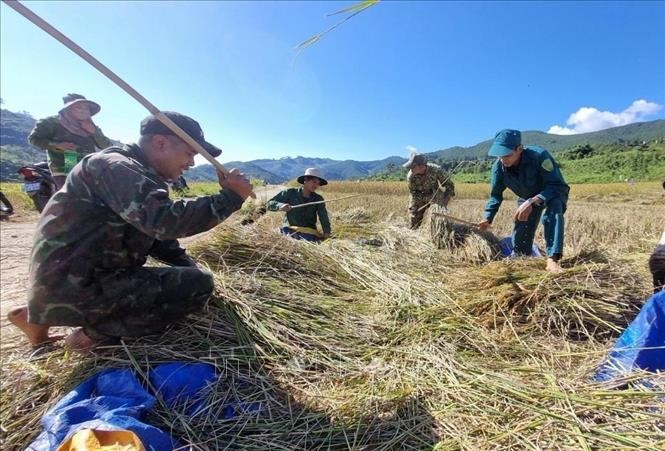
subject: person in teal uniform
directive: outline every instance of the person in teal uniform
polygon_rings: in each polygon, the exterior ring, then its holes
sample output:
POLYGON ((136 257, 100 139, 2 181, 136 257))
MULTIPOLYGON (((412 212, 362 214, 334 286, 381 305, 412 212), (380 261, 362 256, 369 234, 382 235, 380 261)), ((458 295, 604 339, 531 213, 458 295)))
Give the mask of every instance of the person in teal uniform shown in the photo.
POLYGON ((267 202, 266 207, 268 211, 283 211, 287 213, 280 231, 284 234, 296 239, 300 239, 312 242, 318 242, 330 236, 331 232, 330 221, 323 197, 315 192, 320 186, 324 186, 328 183, 321 175, 319 170, 315 168, 308 168, 303 175, 299 176, 297 180, 303 187, 283 190, 267 202), (299 205, 320 202, 310 206, 293 208, 299 205), (322 234, 317 228, 317 217, 321 224, 322 234))
POLYGON ((514 227, 512 237, 512 243, 516 255, 531 255, 533 243, 539 220, 543 222, 547 257, 546 270, 553 272, 561 272, 560 261, 562 257, 564 238, 564 218, 570 188, 564 179, 558 164, 548 151, 538 146, 523 146, 519 130, 504 129, 497 133, 487 155, 497 157, 492 168, 490 197, 485 207, 484 220, 477 225, 482 230, 489 228, 503 200, 503 193, 507 187, 518 196, 517 207, 514 216, 514 227))

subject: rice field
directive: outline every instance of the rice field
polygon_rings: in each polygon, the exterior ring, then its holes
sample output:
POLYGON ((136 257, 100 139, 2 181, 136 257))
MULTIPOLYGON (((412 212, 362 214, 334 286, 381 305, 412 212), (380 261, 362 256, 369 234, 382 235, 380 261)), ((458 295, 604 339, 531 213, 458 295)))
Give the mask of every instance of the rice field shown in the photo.
MULTIPOLYGON (((161 335, 129 340, 89 358, 71 355, 57 345, 33 351, 22 341, 2 343, 1 448, 24 449, 39 431, 38 418, 65 393, 92 373, 108 367, 134 368, 138 374, 159 363, 176 360, 214 363, 220 375, 205 414, 193 417, 161 407, 148 417, 151 423, 171 432, 192 449, 334 449, 389 450, 618 449, 661 450, 665 448, 665 376, 638 372, 609 384, 591 382, 593 372, 620 333, 652 291, 646 261, 665 224, 665 194, 657 183, 573 186, 566 218, 566 243, 562 274, 545 274, 543 259, 497 260, 485 254, 480 241, 469 238, 453 249, 435 247, 426 224, 414 233, 407 228, 405 183, 332 182, 321 191, 327 200, 359 193, 359 197, 328 203, 334 237, 319 245, 291 240, 275 232, 282 218, 278 212, 260 216, 250 225, 240 225, 247 207, 189 249, 215 275, 216 291, 206 310, 170 327, 161 335), (261 406, 228 419, 223 413, 226 406, 240 401, 261 406)), ((488 186, 461 184, 449 215, 472 222, 480 221, 488 186)), ((491 229, 496 238, 510 234, 514 199, 507 198, 491 229)), ((536 243, 543 245, 540 227, 536 243)))

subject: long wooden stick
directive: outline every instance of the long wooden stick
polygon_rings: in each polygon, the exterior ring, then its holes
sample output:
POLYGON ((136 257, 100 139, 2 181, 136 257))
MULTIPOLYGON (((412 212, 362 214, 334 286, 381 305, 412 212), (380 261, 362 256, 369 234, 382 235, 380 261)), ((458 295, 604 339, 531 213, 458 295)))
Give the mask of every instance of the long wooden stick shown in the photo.
POLYGON ((350 198, 355 197, 361 196, 363 194, 354 194, 356 195, 352 195, 334 199, 325 200, 308 203, 300 204, 291 206, 291 209, 299 208, 319 204, 330 202, 337 201, 350 198))
POLYGON ((452 221, 458 222, 478 229, 478 225, 468 221, 451 216, 444 213, 438 212, 432 212, 431 214, 434 216, 438 216, 443 217, 452 221))
MULTIPOLYGON (((28 8, 16 0, 1 0, 8 6, 16 11, 41 29, 64 45, 94 67, 137 101, 156 117, 179 137, 192 147, 209 162, 220 172, 225 175, 229 174, 228 170, 205 150, 202 146, 170 119, 165 115, 154 105, 107 67, 89 53, 43 19, 28 8)), ((255 197, 254 192, 251 197, 255 197)))

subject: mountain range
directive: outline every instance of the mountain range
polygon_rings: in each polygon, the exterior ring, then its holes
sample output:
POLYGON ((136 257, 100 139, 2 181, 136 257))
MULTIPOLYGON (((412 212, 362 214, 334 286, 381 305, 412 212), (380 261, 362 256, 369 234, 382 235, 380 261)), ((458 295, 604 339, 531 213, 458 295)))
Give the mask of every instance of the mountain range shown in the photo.
MULTIPOLYGON (((661 119, 647 122, 642 122, 586 133, 571 135, 560 135, 550 134, 540 131, 522 131, 522 142, 526 145, 535 145, 543 147, 552 152, 557 152, 582 145, 623 144, 653 140, 665 137, 665 120, 661 119)), ((485 158, 493 140, 489 139, 473 146, 467 147, 452 147, 427 154, 443 160, 468 160, 485 158)))
MULTIPOLYGON (((315 167, 320 169, 324 177, 330 180, 343 180, 367 178, 381 172, 397 167, 406 161, 405 157, 393 156, 374 161, 338 160, 299 156, 274 159, 258 159, 245 162, 237 161, 224 162, 226 168, 237 168, 251 178, 260 179, 272 184, 280 183, 291 180, 304 173, 306 168, 315 167)), ((555 135, 537 131, 523 131, 523 140, 524 144, 539 145, 555 153, 583 145, 623 144, 652 141, 665 137, 665 119, 636 123, 589 133, 573 135, 555 135)), ((27 137, 36 121, 28 112, 12 112, 5 109, 0 109, 0 180, 17 180, 16 169, 24 164, 45 160, 45 152, 28 144, 27 137)), ((440 162, 448 160, 484 160, 492 141, 490 139, 468 147, 456 146, 427 153, 429 158, 440 162)), ((190 169, 185 175, 188 180, 216 180, 215 171, 211 164, 205 164, 190 169)))

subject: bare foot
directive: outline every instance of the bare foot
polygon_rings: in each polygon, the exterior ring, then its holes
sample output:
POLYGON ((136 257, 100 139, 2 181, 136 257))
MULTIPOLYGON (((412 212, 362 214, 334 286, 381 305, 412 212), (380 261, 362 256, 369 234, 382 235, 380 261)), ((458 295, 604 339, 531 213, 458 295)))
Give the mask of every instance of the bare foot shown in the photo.
POLYGON ((100 340, 91 338, 90 336, 85 333, 83 329, 79 328, 70 334, 65 340, 65 345, 70 351, 84 354, 93 352, 99 346, 111 345, 115 342, 112 338, 100 340))
POLYGON ((547 258, 546 270, 553 273, 561 273, 563 270, 558 261, 553 259, 554 258, 547 258))
POLYGON ((49 326, 44 325, 32 324, 28 322, 27 307, 20 307, 12 310, 7 314, 7 318, 10 322, 23 331, 32 346, 36 346, 47 343, 60 340, 65 337, 63 335, 49 336, 49 326))

